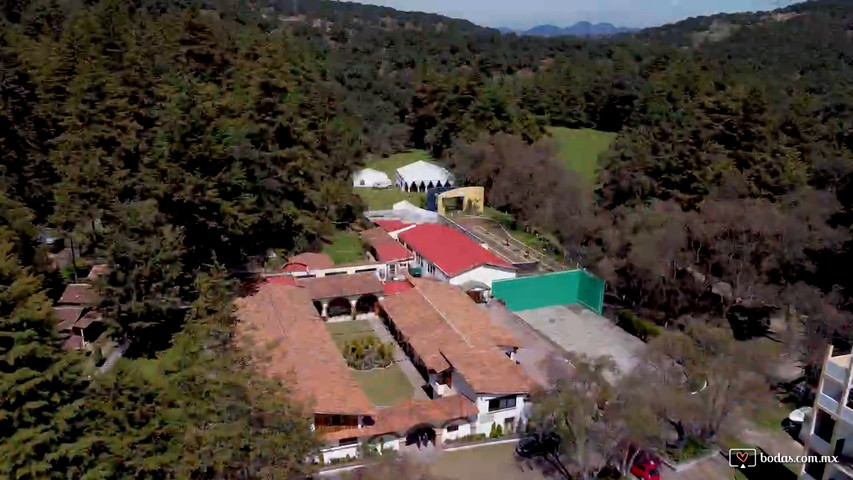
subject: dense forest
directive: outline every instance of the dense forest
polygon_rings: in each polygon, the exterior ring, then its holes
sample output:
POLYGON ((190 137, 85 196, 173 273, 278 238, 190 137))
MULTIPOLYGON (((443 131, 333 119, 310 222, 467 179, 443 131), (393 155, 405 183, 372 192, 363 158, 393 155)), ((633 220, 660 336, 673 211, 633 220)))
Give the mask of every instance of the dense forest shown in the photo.
POLYGON ((845 276, 853 263, 850 229, 853 218, 853 3, 839 0, 807 2, 775 12, 701 18, 605 40, 519 37, 440 16, 322 0, 268 3, 123 0, 36 0, 2 2, 0 41, 0 388, 0 478, 292 478, 308 469, 302 461, 315 445, 308 422, 279 386, 258 379, 231 339, 231 299, 238 287, 227 274, 266 250, 301 251, 359 218, 363 205, 350 189, 349 177, 368 155, 384 155, 410 148, 425 148, 467 180, 489 186, 489 203, 531 226, 553 234, 573 258, 608 280, 609 299, 665 326, 728 322, 737 329, 757 312, 783 312, 803 332, 797 345, 807 368, 814 366, 826 340, 849 345, 853 293, 845 276), (63 352, 50 307, 63 280, 46 256, 45 235, 59 235, 85 259, 110 266, 97 287, 112 337, 132 344, 125 361, 107 374, 92 376, 79 354, 63 352), (584 192, 571 173, 555 167, 547 126, 587 127, 619 134, 601 161, 595 192, 584 192))

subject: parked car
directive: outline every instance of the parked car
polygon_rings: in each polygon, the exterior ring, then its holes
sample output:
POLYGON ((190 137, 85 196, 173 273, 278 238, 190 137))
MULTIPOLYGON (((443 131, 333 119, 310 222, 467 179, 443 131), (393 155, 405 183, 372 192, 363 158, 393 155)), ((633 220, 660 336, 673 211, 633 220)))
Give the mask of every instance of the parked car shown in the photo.
POLYGON ((560 437, 553 433, 547 433, 543 434, 534 434, 526 437, 520 440, 515 449, 516 454, 523 458, 532 458, 538 456, 543 456, 557 451, 560 443, 560 437))
POLYGON ((642 450, 635 459, 630 471, 633 476, 641 480, 660 480, 660 472, 659 468, 661 464, 660 460, 652 455, 642 450))

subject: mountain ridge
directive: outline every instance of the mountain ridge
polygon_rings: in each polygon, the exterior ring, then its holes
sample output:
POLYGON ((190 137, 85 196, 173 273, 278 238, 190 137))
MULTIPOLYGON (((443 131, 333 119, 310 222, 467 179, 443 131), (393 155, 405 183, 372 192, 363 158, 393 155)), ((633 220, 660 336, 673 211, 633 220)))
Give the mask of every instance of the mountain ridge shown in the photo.
POLYGON ((593 23, 586 21, 582 21, 566 27, 561 27, 550 24, 537 25, 531 28, 524 30, 517 30, 506 27, 499 27, 498 30, 502 33, 506 34, 513 33, 522 36, 557 37, 562 36, 587 37, 603 37, 632 32, 639 31, 640 29, 625 27, 619 27, 607 22, 597 23, 593 23))

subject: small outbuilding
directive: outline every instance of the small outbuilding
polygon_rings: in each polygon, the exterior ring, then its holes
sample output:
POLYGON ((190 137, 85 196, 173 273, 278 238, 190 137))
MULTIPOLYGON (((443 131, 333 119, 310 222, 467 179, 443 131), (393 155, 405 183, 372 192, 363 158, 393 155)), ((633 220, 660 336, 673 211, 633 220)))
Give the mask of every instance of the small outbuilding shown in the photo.
POLYGON ((418 161, 396 169, 394 185, 402 191, 425 193, 428 189, 448 186, 452 186, 454 182, 452 175, 447 169, 429 162, 423 161, 418 161))
POLYGON ((353 186, 357 188, 387 188, 393 184, 387 174, 381 171, 369 168, 366 168, 355 172, 353 179, 353 186))

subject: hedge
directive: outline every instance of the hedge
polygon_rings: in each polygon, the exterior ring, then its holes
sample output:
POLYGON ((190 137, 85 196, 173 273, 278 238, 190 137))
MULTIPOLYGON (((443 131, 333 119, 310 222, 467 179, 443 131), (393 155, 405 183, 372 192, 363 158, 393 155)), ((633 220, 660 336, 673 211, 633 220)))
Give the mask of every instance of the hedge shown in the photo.
POLYGON ((652 323, 642 319, 632 312, 628 310, 620 310, 617 314, 617 324, 626 331, 646 342, 651 338, 658 337, 661 333, 661 329, 652 323))

